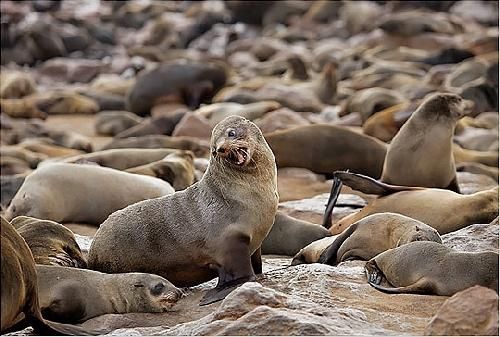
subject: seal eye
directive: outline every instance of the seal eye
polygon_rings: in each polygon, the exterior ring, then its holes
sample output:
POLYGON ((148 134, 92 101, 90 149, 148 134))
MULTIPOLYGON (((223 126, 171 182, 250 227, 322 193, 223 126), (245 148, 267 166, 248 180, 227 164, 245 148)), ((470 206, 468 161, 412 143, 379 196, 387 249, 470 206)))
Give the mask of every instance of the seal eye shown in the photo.
POLYGON ((151 291, 152 294, 154 295, 158 295, 163 291, 165 287, 163 283, 159 283, 155 285, 151 291))
POLYGON ((228 137, 232 138, 236 137, 236 131, 232 129, 228 131, 228 137))

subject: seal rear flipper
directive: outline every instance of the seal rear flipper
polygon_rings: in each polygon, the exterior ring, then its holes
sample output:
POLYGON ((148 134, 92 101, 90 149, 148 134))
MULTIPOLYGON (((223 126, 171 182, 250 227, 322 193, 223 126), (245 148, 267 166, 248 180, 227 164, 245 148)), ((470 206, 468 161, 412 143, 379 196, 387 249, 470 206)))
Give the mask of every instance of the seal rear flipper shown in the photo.
POLYGON ((341 171, 334 172, 334 177, 338 178, 346 185, 353 189, 361 192, 367 194, 383 195, 387 195, 402 191, 415 190, 421 190, 421 187, 400 186, 387 184, 379 181, 370 177, 360 174, 353 173, 341 171))
POLYGON ((332 213, 333 209, 336 204, 339 195, 342 187, 342 182, 339 178, 334 175, 333 180, 332 188, 330 194, 326 207, 324 215, 323 220, 322 226, 328 229, 332 226, 332 219, 331 221, 332 213))
POLYGON ((320 263, 326 264, 334 266, 338 264, 337 260, 337 255, 338 251, 342 245, 352 234, 356 229, 359 223, 355 223, 350 226, 339 235, 330 246, 329 246, 322 252, 318 261, 320 263))
POLYGON ((255 276, 251 277, 247 277, 235 280, 216 287, 208 291, 203 297, 200 302, 200 306, 211 304, 222 300, 229 294, 234 290, 246 282, 254 280, 255 276))
POLYGON ((411 285, 403 287, 388 287, 382 286, 378 284, 368 282, 370 285, 376 289, 386 293, 393 294, 407 293, 416 294, 434 294, 433 289, 430 283, 424 278, 411 285))

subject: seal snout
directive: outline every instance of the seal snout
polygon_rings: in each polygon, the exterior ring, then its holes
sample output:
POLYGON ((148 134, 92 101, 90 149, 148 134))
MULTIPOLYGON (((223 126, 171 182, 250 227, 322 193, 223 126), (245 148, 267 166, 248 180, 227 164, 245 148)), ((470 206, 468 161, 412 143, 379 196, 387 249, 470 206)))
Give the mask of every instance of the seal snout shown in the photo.
POLYGON ((250 153, 248 148, 239 146, 233 146, 227 143, 224 143, 216 148, 216 150, 212 152, 215 158, 217 156, 231 163, 239 166, 243 166, 249 163, 250 157, 250 153))

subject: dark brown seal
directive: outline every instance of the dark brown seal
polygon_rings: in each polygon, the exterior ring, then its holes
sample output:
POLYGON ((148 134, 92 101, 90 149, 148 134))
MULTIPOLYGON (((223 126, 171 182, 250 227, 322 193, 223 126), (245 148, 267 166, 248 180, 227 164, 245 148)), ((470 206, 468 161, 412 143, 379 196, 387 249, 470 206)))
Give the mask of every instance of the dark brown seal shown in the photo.
POLYGON ((170 196, 153 199, 134 204, 111 215, 100 227, 90 248, 88 264, 91 269, 113 273, 138 271, 152 273, 163 276, 177 286, 187 286, 196 285, 219 276, 218 286, 206 295, 202 303, 207 304, 224 298, 235 286, 252 279, 263 271, 260 256, 262 242, 271 229, 276 213, 278 200, 276 167, 274 156, 257 126, 242 117, 232 116, 220 122, 213 130, 211 142, 212 155, 206 173, 200 181, 170 196), (136 230, 140 224, 141 231, 136 230))
POLYGON ((480 285, 493 289, 498 293, 499 282, 498 278, 499 264, 499 255, 495 252, 458 252, 439 243, 428 242, 413 242, 387 251, 378 255, 366 263, 365 270, 370 285, 379 290, 390 293, 407 293, 434 294, 444 296, 450 296, 460 291, 476 285, 480 285))

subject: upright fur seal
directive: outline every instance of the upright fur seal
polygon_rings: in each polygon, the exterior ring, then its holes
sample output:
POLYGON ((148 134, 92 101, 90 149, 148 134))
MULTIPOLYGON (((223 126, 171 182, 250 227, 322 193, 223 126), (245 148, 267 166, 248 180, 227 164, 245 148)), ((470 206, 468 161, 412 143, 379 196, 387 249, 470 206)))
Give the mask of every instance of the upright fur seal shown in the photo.
POLYGON ((53 334, 74 335, 88 335, 93 333, 80 327, 51 322, 43 319, 40 310, 38 297, 37 278, 33 257, 29 248, 23 239, 16 231, 14 227, 2 217, 1 220, 1 264, 2 268, 1 279, 1 333, 5 332, 23 319, 23 315, 29 325, 33 327, 36 332, 49 335, 53 334))
POLYGON ((494 290, 498 293, 499 281, 498 277, 499 265, 499 254, 495 252, 458 252, 441 244, 434 242, 413 242, 408 244, 392 249, 378 255, 366 263, 365 270, 370 285, 379 290, 390 293, 409 293, 432 294, 444 296, 450 296, 464 289, 477 285, 485 286, 494 290), (388 287, 381 285, 383 281, 389 283, 388 287))
POLYGON ((427 98, 411 116, 401 128, 392 141, 386 155, 381 181, 391 184, 407 186, 415 186, 441 188, 446 188, 459 193, 452 147, 454 131, 457 120, 463 117, 466 103, 459 95, 438 93, 427 98))
POLYGON ((164 312, 174 305, 182 295, 181 290, 172 285, 168 280, 156 275, 141 273, 107 274, 94 271, 56 266, 37 265, 36 269, 38 276, 38 296, 42 314, 45 318, 62 323, 78 323, 100 315, 115 313, 143 312, 152 313, 164 312))
POLYGON ((84 165, 61 163, 53 163, 40 167, 28 176, 14 197, 6 211, 5 216, 9 220, 19 215, 25 215, 60 222, 79 222, 98 225, 115 211, 142 200, 172 194, 175 190, 166 182, 157 178, 129 173, 94 165, 84 165))
POLYGON ((32 253, 36 264, 65 266, 67 267, 86 268, 87 264, 71 230, 60 224, 53 221, 24 216, 19 216, 12 220, 12 224, 27 243, 32 253))
POLYGON ((272 227, 278 205, 277 175, 274 155, 257 126, 251 122, 239 116, 231 116, 220 122, 212 131, 210 163, 202 179, 189 187, 172 195, 141 202, 114 213, 102 224, 96 234, 89 251, 89 268, 110 273, 138 271, 159 274, 178 286, 196 285, 219 276, 218 286, 206 294, 201 303, 206 304, 222 299, 238 285, 252 279, 262 271, 260 246, 272 227), (117 247, 121 253, 116 255, 117 247))

